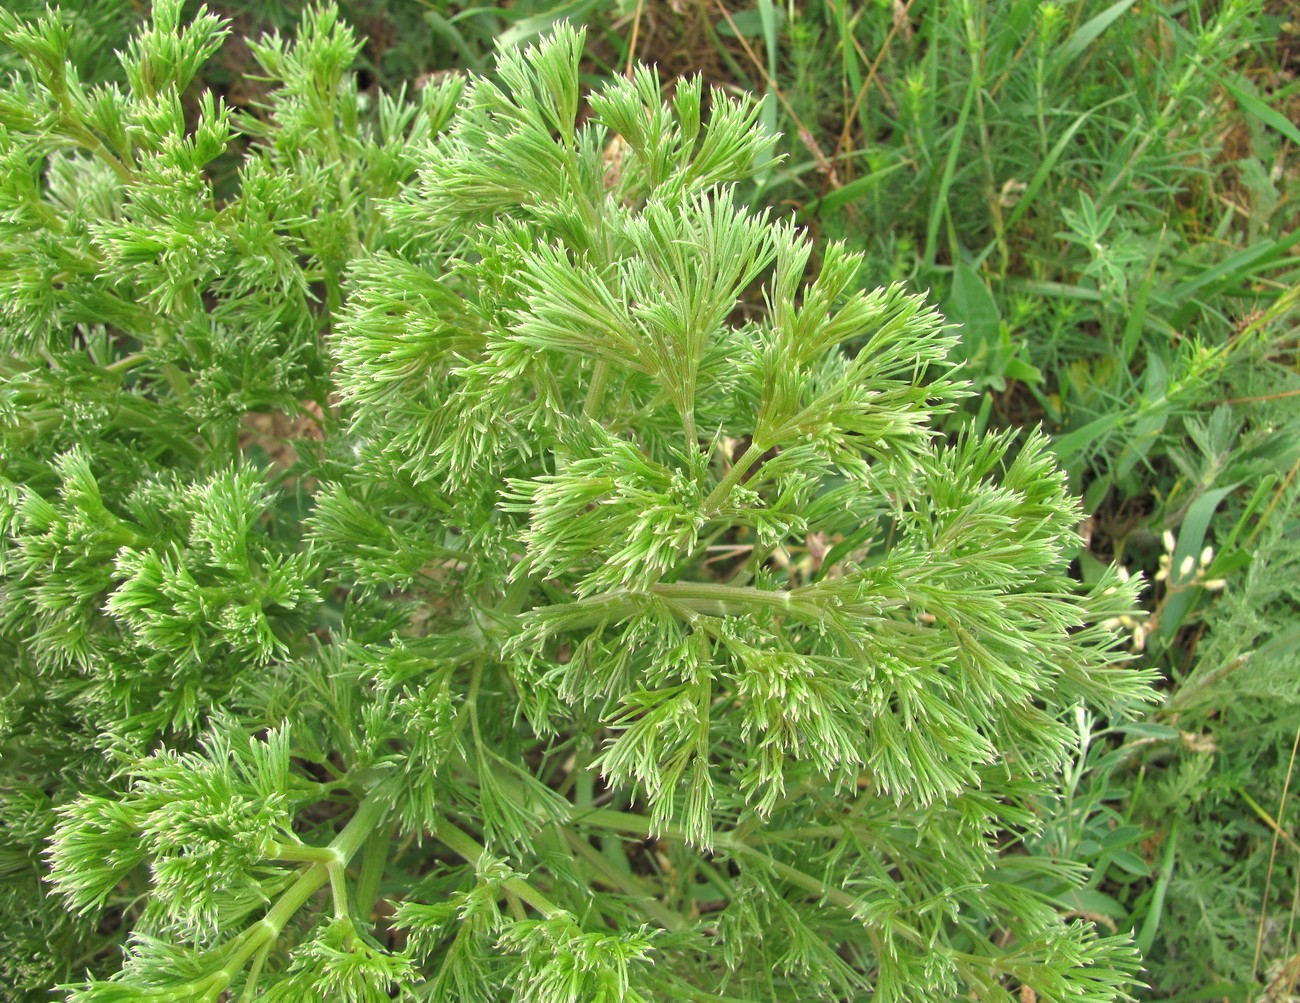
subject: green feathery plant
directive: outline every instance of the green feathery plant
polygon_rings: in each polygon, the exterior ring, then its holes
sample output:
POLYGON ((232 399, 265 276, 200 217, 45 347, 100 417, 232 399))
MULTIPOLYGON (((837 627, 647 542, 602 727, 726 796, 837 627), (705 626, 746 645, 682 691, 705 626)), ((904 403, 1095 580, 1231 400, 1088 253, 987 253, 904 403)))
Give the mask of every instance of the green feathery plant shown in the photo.
POLYGON ((249 43, 268 81, 267 104, 244 116, 186 88, 227 31, 210 13, 182 25, 179 0, 157 0, 150 23, 121 55, 127 86, 86 84, 65 59, 70 36, 55 13, 28 24, 0 13, 0 37, 27 62, 0 97, 0 236, 2 692, 3 953, 10 999, 42 998, 55 982, 71 1001, 714 1000, 1127 999, 1139 962, 1130 942, 1061 915, 1061 874, 1085 880, 1077 865, 1019 849, 1050 809, 1083 706, 1118 715, 1147 699, 1149 678, 1128 665, 1110 625, 1133 608, 1135 586, 1112 572, 1084 591, 1067 574, 1080 513, 1042 435, 970 435, 945 443, 931 426, 968 392, 946 365, 953 340, 940 316, 898 287, 862 292, 858 256, 827 246, 740 204, 735 187, 768 160, 756 105, 682 81, 667 101, 650 70, 580 94, 581 33, 563 27, 533 49, 501 51, 494 75, 373 99, 348 71, 358 45, 330 7, 308 11, 296 38, 249 43), (238 135, 246 149, 228 198, 214 195, 213 165, 238 135), (793 543, 818 552, 816 563, 791 563, 793 543))

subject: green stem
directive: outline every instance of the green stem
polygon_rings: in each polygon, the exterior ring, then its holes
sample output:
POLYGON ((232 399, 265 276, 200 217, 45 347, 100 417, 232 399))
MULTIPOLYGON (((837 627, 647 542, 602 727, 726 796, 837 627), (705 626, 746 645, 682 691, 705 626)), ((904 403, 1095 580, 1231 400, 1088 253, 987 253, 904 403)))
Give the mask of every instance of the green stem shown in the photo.
POLYGON ((663 928, 674 932, 682 929, 688 924, 683 916, 663 905, 643 882, 631 873, 623 873, 572 830, 564 829, 563 833, 571 853, 581 858, 596 871, 605 883, 637 902, 640 908, 663 928))
MULTIPOLYGON (((819 879, 743 843, 719 840, 718 845, 738 853, 758 858, 763 866, 769 867, 773 873, 795 886, 847 911, 856 918, 861 904, 857 898, 841 889, 830 886, 819 879)), ((898 923, 892 926, 893 932, 919 947, 926 946, 921 937, 898 923)), ((864 924, 864 929, 878 956, 883 948, 878 930, 864 924)))
POLYGON ((688 404, 682 410, 682 415, 684 435, 688 450, 694 450, 698 448, 698 434, 694 406, 694 390, 692 389, 688 404))
POLYGON ((244 991, 241 995, 241 1003, 250 1003, 255 997, 257 983, 262 969, 268 956, 273 942, 268 940, 254 956, 245 984, 244 991))
POLYGON ((793 600, 790 592, 782 590, 768 590, 747 586, 737 586, 708 582, 679 582, 652 586, 651 593, 701 613, 715 613, 719 615, 727 615, 743 610, 759 607, 787 611, 791 609, 793 600))
POLYGON ((346 884, 346 877, 343 866, 336 863, 327 865, 330 884, 334 918, 338 920, 345 920, 349 917, 348 898, 346 884))
MULTIPOLYGON (((440 820, 433 829, 436 838, 468 863, 477 866, 486 852, 486 849, 456 826, 445 820, 440 820)), ((532 906, 536 911, 549 918, 563 911, 522 878, 511 878, 502 882, 502 888, 532 906)))
MULTIPOLYGON (((830 886, 815 877, 776 859, 764 851, 749 845, 732 833, 715 833, 714 841, 717 849, 755 858, 777 875, 792 884, 852 913, 856 913, 860 904, 857 898, 844 890, 830 886)), ((649 820, 643 816, 606 809, 598 809, 574 815, 572 821, 628 833, 647 838, 650 834, 649 820)), ((684 833, 675 827, 665 826, 656 834, 663 839, 684 840, 684 833)), ((898 926, 896 933, 920 945, 920 938, 904 928, 898 926)), ((881 948, 878 931, 867 927, 867 933, 877 951, 881 948)))
POLYGON ((589 419, 594 419, 604 393, 608 380, 610 369, 610 364, 607 360, 599 359, 595 364, 590 384, 583 404, 583 416, 589 419))
POLYGON ((503 616, 515 616, 523 609, 533 585, 532 577, 524 575, 512 583, 502 602, 497 608, 495 612, 503 616))
POLYGON ((331 867, 344 868, 387 814, 388 804, 373 792, 358 807, 352 818, 326 849, 336 863, 327 864, 319 860, 304 869, 294 883, 287 888, 258 923, 247 929, 232 945, 234 952, 222 969, 227 984, 246 962, 277 939, 285 926, 305 903, 329 880, 331 867))
POLYGON ((138 352, 123 357, 103 367, 107 373, 120 374, 127 372, 137 366, 150 361, 150 356, 143 352, 138 352))
MULTIPOLYGON (((483 744, 477 710, 477 702, 485 663, 485 659, 481 657, 476 659, 474 663, 467 697, 464 705, 470 725, 477 759, 481 768, 486 768, 483 762, 483 744)), ((462 726, 458 721, 458 731, 462 726)))
POLYGON ((756 442, 752 442, 747 450, 731 467, 705 500, 702 507, 706 516, 711 517, 717 513, 731 492, 749 470, 767 450, 756 442))
POLYGON ((356 886, 356 913, 364 921, 368 921, 379 895, 380 886, 392 843, 393 829, 390 824, 375 829, 368 838, 363 849, 361 869, 356 886))
POLYGON ((110 151, 106 144, 88 128, 72 117, 71 104, 65 101, 65 117, 63 123, 66 135, 101 158, 114 172, 122 182, 129 185, 135 180, 135 172, 110 151))
POLYGON ((192 400, 189 382, 182 370, 175 363, 165 363, 160 366, 161 371, 182 407, 188 406, 192 400))
POLYGON ((303 844, 276 844, 268 855, 269 859, 295 862, 318 863, 330 863, 335 859, 334 854, 330 848, 303 844))
POLYGON ((63 234, 67 228, 62 216, 49 204, 42 199, 38 197, 29 200, 29 204, 40 217, 45 227, 59 234, 63 234))

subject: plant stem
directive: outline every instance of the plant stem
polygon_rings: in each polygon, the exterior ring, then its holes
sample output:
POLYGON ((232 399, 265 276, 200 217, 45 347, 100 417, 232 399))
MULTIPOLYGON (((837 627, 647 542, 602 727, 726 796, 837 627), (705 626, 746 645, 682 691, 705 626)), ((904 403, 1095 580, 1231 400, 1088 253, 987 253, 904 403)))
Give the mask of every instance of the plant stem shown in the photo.
MULTIPOLYGON (((449 821, 440 820, 434 828, 434 834, 436 838, 468 863, 477 866, 486 852, 486 848, 449 821)), ((564 911, 522 878, 510 878, 503 881, 501 887, 533 907, 536 911, 549 918, 564 911)))
POLYGON ((711 517, 716 514, 731 492, 749 470, 767 450, 756 442, 752 442, 743 455, 735 462, 705 500, 702 507, 706 516, 711 517))
POLYGON ((708 582, 680 582, 652 586, 651 590, 654 594, 703 613, 714 612, 720 615, 726 615, 740 610, 758 607, 772 608, 781 611, 790 611, 792 604, 791 592, 783 590, 770 590, 708 582))
POLYGON ((269 949, 291 919, 314 894, 329 881, 331 868, 344 868, 375 829, 384 819, 388 810, 387 800, 373 791, 361 803, 345 827, 326 848, 318 848, 333 857, 331 864, 318 859, 300 873, 296 881, 287 888, 258 923, 250 927, 232 943, 233 953, 220 972, 227 984, 249 959, 269 949))
POLYGON ((604 393, 608 380, 610 364, 607 360, 599 359, 595 363, 590 384, 583 405, 583 416, 589 419, 594 419, 604 393))
POLYGON ((380 885, 388 858, 393 834, 392 826, 382 826, 372 831, 364 846, 361 868, 356 885, 356 900, 355 909, 358 916, 364 921, 368 920, 378 898, 380 885))
MULTIPOLYGON (((858 911, 861 903, 857 898, 844 890, 830 886, 821 880, 775 858, 762 850, 750 845, 733 833, 715 833, 714 840, 717 849, 755 858, 777 875, 792 884, 854 914, 858 911)), ((649 820, 643 816, 606 809, 596 809, 574 817, 573 821, 624 832, 646 838, 651 834, 649 820)), ((668 826, 654 834, 662 838, 685 841, 685 834, 675 827, 668 826)), ((920 944, 920 937, 901 926, 894 926, 894 931, 908 940, 920 944)), ((877 952, 882 948, 877 930, 866 926, 867 934, 877 952)))
POLYGON ((295 862, 318 863, 330 863, 335 859, 333 853, 329 847, 323 847, 301 844, 279 844, 274 847, 269 855, 270 859, 295 862))
POLYGON ((571 852, 597 871, 606 883, 636 901, 641 909, 664 928, 671 931, 678 931, 686 926, 686 918, 661 903, 636 875, 622 873, 572 830, 565 828, 563 834, 571 852))

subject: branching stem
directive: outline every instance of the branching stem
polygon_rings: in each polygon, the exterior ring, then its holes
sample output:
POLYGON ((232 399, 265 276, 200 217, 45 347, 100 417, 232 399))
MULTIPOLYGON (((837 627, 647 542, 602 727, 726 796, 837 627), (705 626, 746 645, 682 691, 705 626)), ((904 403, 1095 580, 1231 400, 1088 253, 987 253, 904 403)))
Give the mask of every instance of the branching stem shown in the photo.
MULTIPOLYGON (((436 838, 468 863, 477 866, 486 851, 484 847, 452 823, 442 819, 433 829, 436 838)), ((505 880, 501 887, 520 899, 548 918, 564 912, 525 880, 516 877, 505 880)))
MULTIPOLYGON (((361 803, 345 827, 328 846, 323 848, 300 847, 301 859, 307 860, 306 850, 316 850, 315 859, 281 895, 259 922, 250 927, 231 944, 232 953, 219 973, 223 980, 218 995, 244 965, 261 954, 263 958, 291 919, 332 876, 331 871, 336 869, 340 872, 364 844, 376 827, 381 824, 388 812, 387 798, 373 791, 361 803), (328 855, 332 863, 325 863, 324 855, 328 855)), ((253 986, 260 964, 254 962, 248 985, 253 986)), ((346 915, 346 893, 344 889, 342 907, 346 915)), ((340 903, 336 894, 335 909, 339 909, 340 903)))

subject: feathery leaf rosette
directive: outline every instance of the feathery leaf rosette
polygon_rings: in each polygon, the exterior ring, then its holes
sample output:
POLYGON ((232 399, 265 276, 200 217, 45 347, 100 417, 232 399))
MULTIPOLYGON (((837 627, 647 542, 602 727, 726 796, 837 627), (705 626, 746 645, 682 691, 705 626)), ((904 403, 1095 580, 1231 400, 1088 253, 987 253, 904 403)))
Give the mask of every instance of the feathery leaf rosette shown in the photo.
POLYGON ((358 43, 329 5, 306 12, 296 41, 274 36, 251 45, 272 85, 265 103, 244 116, 181 94, 226 28, 206 14, 183 26, 178 0, 164 0, 125 57, 127 88, 86 88, 65 67, 62 22, 0 16, 0 35, 26 58, 30 110, 0 102, 1 337, 15 378, 0 397, 0 583, 15 683, 0 696, 0 749, 34 722, 48 762, 21 811, 25 875, 48 833, 48 882, 69 909, 97 970, 67 973, 71 1001, 145 1000, 676 1000, 1012 998, 1019 989, 1077 1002, 1125 999, 1138 963, 1128 942, 1064 920, 1038 857, 1009 852, 1049 808, 1082 703, 1121 716, 1149 697, 1147 676, 1128 667, 1107 622, 1131 609, 1136 585, 1112 573, 1087 590, 1067 576, 1080 514, 1043 434, 940 436, 935 424, 969 392, 947 364, 954 339, 936 311, 900 287, 863 291, 861 258, 745 206, 744 187, 772 150, 753 102, 682 80, 667 101, 652 70, 581 93, 582 34, 563 25, 533 47, 501 50, 494 75, 369 101, 350 69, 358 43), (293 459, 269 455, 240 416, 263 409, 314 425, 293 459), (233 194, 217 198, 206 167, 235 134, 248 138, 233 194))
POLYGON ((249 740, 243 749, 233 747, 228 736, 215 734, 200 753, 178 754, 163 749, 132 767, 129 790, 124 798, 85 797, 62 808, 51 846, 51 881, 73 908, 84 912, 99 908, 125 875, 142 862, 150 863, 152 895, 150 905, 162 929, 204 942, 266 902, 265 886, 275 883, 264 863, 280 854, 283 845, 298 842, 291 829, 294 805, 313 798, 317 791, 291 775, 289 736, 282 731, 270 733, 265 741, 249 740))

